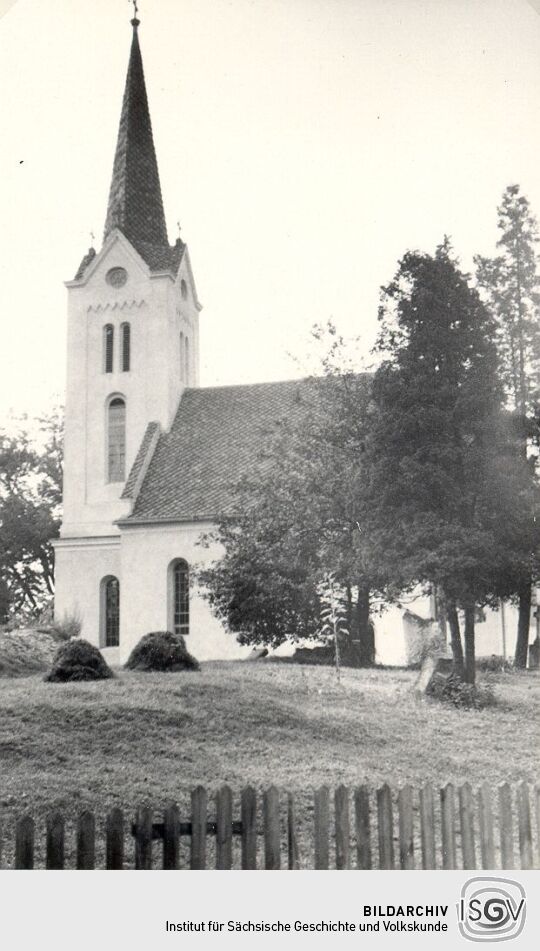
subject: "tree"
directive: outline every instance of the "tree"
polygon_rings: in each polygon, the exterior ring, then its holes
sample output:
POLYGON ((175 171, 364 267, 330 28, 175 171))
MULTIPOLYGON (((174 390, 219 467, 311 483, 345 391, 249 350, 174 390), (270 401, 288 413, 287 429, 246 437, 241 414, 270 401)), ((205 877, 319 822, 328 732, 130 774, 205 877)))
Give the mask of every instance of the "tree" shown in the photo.
POLYGON ((374 662, 374 636, 370 618, 370 592, 379 584, 367 559, 362 534, 365 477, 364 466, 370 385, 368 377, 337 366, 342 343, 331 326, 332 345, 324 364, 324 376, 304 381, 299 389, 299 398, 288 417, 278 422, 250 472, 236 488, 234 510, 220 519, 215 537, 225 551, 222 560, 200 575, 213 609, 244 643, 279 645, 283 641, 317 637, 321 605, 316 589, 324 575, 331 571, 344 596, 348 630, 359 645, 360 661, 365 664, 374 662))
POLYGON ((375 411, 370 439, 370 504, 367 532, 374 562, 386 562, 386 571, 394 577, 396 586, 405 590, 435 586, 441 593, 449 626, 456 672, 473 684, 475 677, 475 609, 492 597, 508 573, 508 552, 498 542, 494 526, 502 518, 491 497, 506 436, 501 413, 504 396, 500 380, 493 318, 452 257, 447 239, 432 256, 411 251, 403 256, 393 281, 382 290, 378 347, 384 358, 374 377, 372 394, 375 411), (464 648, 461 636, 458 609, 464 612, 464 648))
MULTIPOLYGON (((493 258, 476 256, 477 281, 496 319, 502 370, 509 408, 517 415, 522 434, 520 453, 526 458, 529 438, 538 438, 540 394, 540 275, 536 250, 538 239, 537 225, 527 200, 521 193, 518 185, 507 186, 498 210, 500 238, 497 244, 501 254, 493 258)), ((524 669, 527 663, 532 591, 538 557, 537 548, 531 548, 516 587, 519 605, 518 630, 514 665, 524 669)), ((525 523, 523 539, 529 538, 531 533, 525 523)), ((533 509, 528 514, 529 526, 533 520, 533 509)), ((532 463, 530 476, 534 478, 532 463)))
POLYGON ((347 635, 346 618, 341 586, 337 582, 332 573, 327 572, 317 586, 316 592, 320 602, 320 634, 331 639, 334 645, 334 656, 337 679, 339 684, 341 675, 340 636, 347 635))
POLYGON ((38 420, 38 439, 33 441, 25 430, 10 435, 0 431, 0 606, 4 621, 10 614, 22 612, 34 616, 39 613, 50 599, 54 590, 54 555, 50 540, 58 535, 60 520, 62 458, 62 417, 58 411, 49 416, 38 420))

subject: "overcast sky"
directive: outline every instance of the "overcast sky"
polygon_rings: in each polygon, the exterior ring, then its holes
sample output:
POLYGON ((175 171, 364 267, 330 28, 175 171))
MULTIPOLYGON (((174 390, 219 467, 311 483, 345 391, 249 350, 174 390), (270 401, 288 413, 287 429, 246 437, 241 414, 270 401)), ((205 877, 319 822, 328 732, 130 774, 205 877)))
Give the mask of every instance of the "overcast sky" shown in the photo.
MULTIPOLYGON (((496 209, 506 185, 517 182, 540 215, 540 3, 524 0, 140 0, 140 37, 170 239, 176 239, 178 219, 188 243, 201 302, 201 384, 210 385, 289 378, 302 371, 288 353, 303 357, 312 324, 332 318, 345 335, 361 334, 366 355, 374 341, 379 286, 391 279, 398 259, 408 247, 431 251, 447 232, 467 269, 474 253, 493 253, 496 239, 496 209)), ((62 281, 72 278, 94 232, 100 248, 130 42, 132 10, 125 0, 0 0, 0 89, 3 102, 0 165, 0 311, 3 327, 0 361, 0 421, 10 411, 36 413, 63 397, 65 367, 66 291, 62 281)))

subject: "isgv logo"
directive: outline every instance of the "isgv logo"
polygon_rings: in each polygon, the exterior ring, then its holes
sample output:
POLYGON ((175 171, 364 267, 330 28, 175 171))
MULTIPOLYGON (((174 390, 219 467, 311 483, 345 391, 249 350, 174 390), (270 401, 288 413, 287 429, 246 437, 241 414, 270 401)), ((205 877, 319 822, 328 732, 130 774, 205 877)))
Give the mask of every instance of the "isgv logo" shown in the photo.
POLYGON ((513 880, 491 877, 476 877, 470 879, 463 885, 460 900, 457 906, 459 929, 464 938, 477 942, 510 940, 518 936, 523 931, 526 915, 526 898, 525 891, 521 884, 513 880))

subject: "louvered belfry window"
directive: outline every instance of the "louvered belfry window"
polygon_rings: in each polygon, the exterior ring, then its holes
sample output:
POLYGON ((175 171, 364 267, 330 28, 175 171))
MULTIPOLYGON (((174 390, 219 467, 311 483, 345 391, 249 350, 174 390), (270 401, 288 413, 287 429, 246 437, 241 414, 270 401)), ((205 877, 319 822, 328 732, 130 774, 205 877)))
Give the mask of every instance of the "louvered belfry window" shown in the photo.
POLYGON ((119 645, 120 598, 120 588, 118 579, 112 576, 104 581, 104 639, 106 647, 114 647, 119 645))
POLYGON ((189 570, 187 562, 182 559, 178 559, 173 566, 173 625, 175 634, 184 636, 189 634, 189 570))
POLYGON ((110 402, 108 410, 108 482, 123 482, 125 477, 126 425, 125 427, 126 413, 125 401, 121 398, 117 397, 110 402))
POLYGON ((104 368, 106 373, 113 373, 114 348, 114 326, 108 323, 104 328, 104 368))
POLYGON ((122 371, 127 373, 130 369, 130 344, 131 342, 130 323, 123 323, 121 328, 122 334, 122 371))

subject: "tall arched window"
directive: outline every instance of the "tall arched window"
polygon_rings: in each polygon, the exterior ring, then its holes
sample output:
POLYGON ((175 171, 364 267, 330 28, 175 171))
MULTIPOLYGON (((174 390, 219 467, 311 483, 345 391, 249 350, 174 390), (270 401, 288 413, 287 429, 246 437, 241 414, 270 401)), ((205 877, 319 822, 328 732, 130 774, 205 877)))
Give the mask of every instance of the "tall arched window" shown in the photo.
POLYGON ((189 634, 189 568, 187 562, 183 559, 176 559, 171 565, 169 571, 169 588, 170 620, 173 633, 184 636, 189 634))
POLYGON ((189 383, 189 371, 190 367, 189 352, 189 340, 186 335, 184 343, 184 353, 185 357, 184 370, 184 379, 187 385, 189 383))
POLYGON ((113 576, 106 576, 101 583, 101 645, 107 647, 115 647, 119 645, 120 616, 120 587, 118 579, 113 576))
POLYGON ((122 345, 122 372, 128 372, 130 369, 130 323, 124 323, 121 325, 122 345))
POLYGON ((120 397, 114 397, 110 403, 108 409, 107 460, 108 483, 123 482, 125 478, 125 460, 126 438, 125 430, 126 414, 125 401, 120 397))
POLYGON ((185 380, 184 369, 184 359, 185 361, 184 352, 184 345, 185 341, 183 332, 180 332, 180 379, 182 382, 185 380))
POLYGON ((107 373, 113 373, 114 347, 114 328, 112 324, 108 324, 104 326, 103 335, 103 355, 104 371, 107 373))

